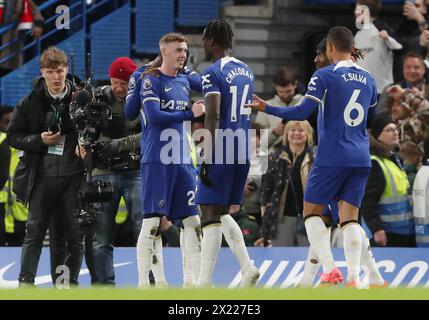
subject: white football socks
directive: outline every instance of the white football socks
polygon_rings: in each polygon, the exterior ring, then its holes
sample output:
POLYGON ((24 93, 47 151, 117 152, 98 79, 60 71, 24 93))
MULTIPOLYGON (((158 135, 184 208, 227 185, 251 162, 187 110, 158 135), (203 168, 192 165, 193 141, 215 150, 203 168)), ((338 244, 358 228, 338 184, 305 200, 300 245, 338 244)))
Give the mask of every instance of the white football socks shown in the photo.
POLYGON ((323 269, 323 273, 329 273, 335 268, 335 264, 331 250, 330 243, 330 231, 325 225, 321 217, 319 216, 312 216, 305 220, 305 225, 309 242, 312 249, 316 255, 318 257, 323 269))
MULTIPOLYGON (((304 267, 303 275, 298 285, 300 287, 312 287, 313 285, 314 280, 321 265, 318 256, 310 244, 307 257, 304 267)), ((329 247, 330 245, 331 226, 327 228, 327 229, 329 233, 329 237, 327 238, 329 241, 329 247)))
POLYGON ((201 239, 202 241, 201 232, 201 224, 199 215, 194 215, 182 220, 184 228, 184 245, 185 249, 184 254, 189 257, 185 262, 189 262, 193 277, 194 281, 191 282, 195 284, 196 280, 199 278, 199 274, 201 265, 201 239))
POLYGON ((347 281, 355 281, 359 280, 360 263, 362 251, 362 241, 361 228, 358 223, 351 222, 342 227, 344 242, 344 252, 347 264, 347 281))
POLYGON ((201 244, 201 266, 199 276, 197 283, 197 287, 202 287, 211 285, 213 273, 215 268, 216 260, 221 246, 222 236, 222 231, 220 223, 215 223, 208 225, 203 228, 203 236, 201 244))
POLYGON ((155 285, 158 286, 165 286, 167 285, 164 272, 163 261, 163 246, 162 239, 161 235, 159 235, 155 237, 154 244, 154 253, 152 257, 152 260, 151 269, 153 273, 155 280, 155 285))
POLYGON ((191 265, 189 260, 190 258, 185 251, 185 236, 184 229, 180 228, 180 244, 182 259, 183 281, 183 286, 184 288, 188 288, 194 286, 195 284, 194 276, 192 270, 191 265))
POLYGON ((241 271, 244 273, 252 267, 252 265, 244 240, 242 232, 236 221, 228 214, 220 216, 220 219, 222 227, 222 231, 226 241, 239 262, 241 271))
POLYGON ((366 266, 369 271, 369 278, 370 284, 374 284, 380 286, 384 284, 385 282, 379 271, 372 253, 369 240, 366 235, 366 234, 362 227, 359 224, 362 241, 362 247, 361 260, 361 264, 366 266))
POLYGON ((142 227, 138 238, 137 245, 137 255, 138 277, 138 283, 139 287, 147 287, 150 285, 149 280, 149 273, 151 269, 152 260, 154 253, 154 249, 155 235, 157 231, 159 226, 160 218, 158 217, 143 219, 142 227))

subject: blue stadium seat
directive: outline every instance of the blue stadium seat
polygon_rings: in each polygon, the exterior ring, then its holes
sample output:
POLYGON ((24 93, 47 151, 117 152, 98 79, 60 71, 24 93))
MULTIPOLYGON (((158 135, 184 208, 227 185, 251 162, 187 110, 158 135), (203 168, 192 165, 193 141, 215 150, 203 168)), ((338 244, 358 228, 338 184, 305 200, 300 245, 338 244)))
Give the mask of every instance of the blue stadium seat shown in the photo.
POLYGON ((178 25, 185 26, 205 26, 209 21, 213 19, 218 18, 219 14, 219 0, 180 0, 179 3, 178 17, 176 21, 178 25))
POLYGON ((108 72, 110 64, 118 57, 123 56, 130 56, 131 45, 130 26, 130 15, 131 11, 129 3, 96 22, 91 27, 91 65, 94 72, 94 79, 101 80, 105 80, 109 79, 108 72))
POLYGON ((135 47, 135 51, 141 53, 146 53, 155 54, 159 52, 159 39, 166 33, 174 31, 174 0, 147 0, 143 1, 137 1, 136 6, 136 22, 135 24, 136 28, 135 32, 136 36, 135 47))
MULTIPOLYGON (((40 75, 39 56, 37 56, 18 69, 1 78, 1 104, 14 106, 25 96, 29 94, 32 88, 32 83, 34 78, 40 75)), ((65 51, 69 56, 72 52, 74 56, 75 72, 77 76, 82 77, 78 73, 84 70, 85 60, 85 53, 84 32, 81 30, 66 40, 58 44, 57 46, 65 51)))

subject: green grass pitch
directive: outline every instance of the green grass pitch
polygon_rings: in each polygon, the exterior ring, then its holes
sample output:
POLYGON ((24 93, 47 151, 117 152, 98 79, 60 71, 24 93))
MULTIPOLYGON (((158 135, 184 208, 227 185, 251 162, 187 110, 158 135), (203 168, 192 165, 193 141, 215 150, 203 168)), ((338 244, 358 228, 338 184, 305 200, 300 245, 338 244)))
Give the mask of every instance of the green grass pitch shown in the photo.
POLYGON ((179 300, 296 300, 429 300, 429 288, 385 288, 379 289, 361 290, 346 288, 334 288, 302 288, 274 289, 254 288, 232 289, 215 288, 211 289, 181 289, 177 288, 159 289, 148 289, 142 290, 131 288, 126 289, 122 288, 73 289, 68 290, 48 289, 41 288, 33 289, 8 289, 0 290, 0 300, 13 300, 17 299, 30 300, 179 300))

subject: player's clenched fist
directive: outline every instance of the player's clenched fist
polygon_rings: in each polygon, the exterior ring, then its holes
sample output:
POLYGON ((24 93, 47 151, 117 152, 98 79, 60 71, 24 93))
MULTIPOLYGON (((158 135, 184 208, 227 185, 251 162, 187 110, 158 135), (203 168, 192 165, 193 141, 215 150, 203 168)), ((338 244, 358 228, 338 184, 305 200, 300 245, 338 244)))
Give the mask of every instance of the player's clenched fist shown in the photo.
POLYGON ((205 112, 205 105, 201 102, 203 101, 199 100, 194 103, 192 107, 192 111, 195 118, 202 116, 205 112))

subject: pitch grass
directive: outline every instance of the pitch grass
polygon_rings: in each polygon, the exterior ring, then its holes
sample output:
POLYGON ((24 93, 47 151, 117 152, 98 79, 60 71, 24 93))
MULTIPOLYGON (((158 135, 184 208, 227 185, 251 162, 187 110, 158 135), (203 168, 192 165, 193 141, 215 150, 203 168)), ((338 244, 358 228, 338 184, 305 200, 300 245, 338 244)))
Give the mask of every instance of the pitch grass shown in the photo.
POLYGON ((8 289, 0 290, 0 300, 429 300, 429 288, 388 288, 365 290, 361 290, 346 288, 320 288, 306 289, 302 288, 274 289, 257 288, 239 289, 226 289, 222 288, 204 289, 181 289, 177 288, 159 289, 150 289, 140 290, 132 288, 96 288, 63 290, 38 288, 36 289, 8 289))

